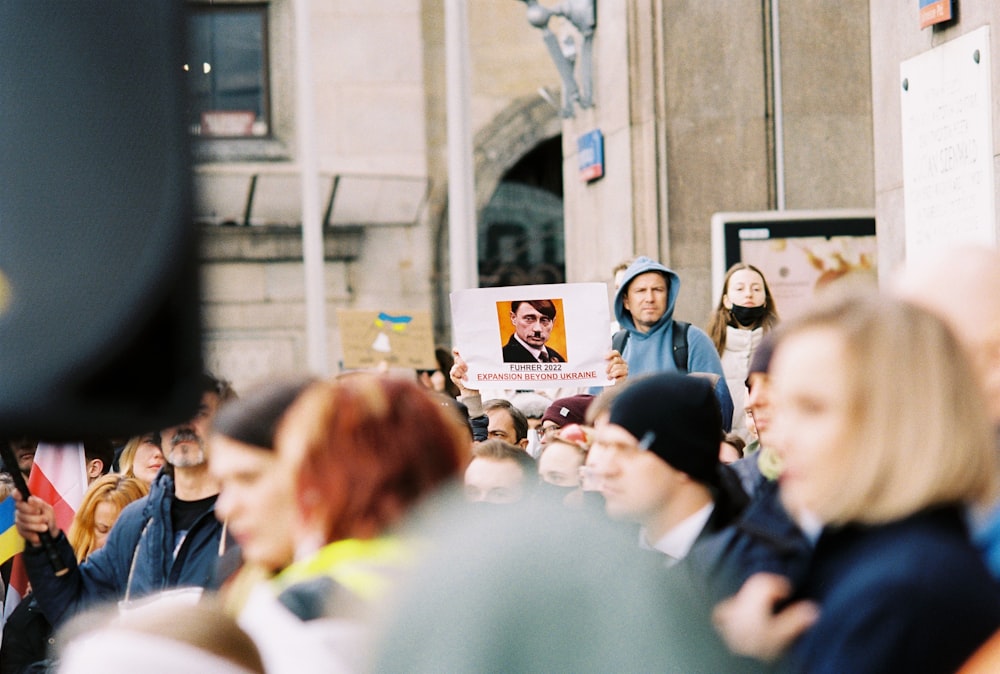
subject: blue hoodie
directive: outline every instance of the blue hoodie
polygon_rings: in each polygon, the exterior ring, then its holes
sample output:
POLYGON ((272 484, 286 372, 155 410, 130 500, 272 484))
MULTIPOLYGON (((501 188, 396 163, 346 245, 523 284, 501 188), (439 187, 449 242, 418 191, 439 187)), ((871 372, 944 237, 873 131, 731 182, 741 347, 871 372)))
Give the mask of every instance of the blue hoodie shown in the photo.
MULTIPOLYGON (((680 288, 680 279, 677 274, 663 265, 647 257, 639 257, 628 267, 614 299, 614 312, 620 326, 629 332, 629 337, 624 347, 622 355, 629 367, 629 377, 649 373, 665 371, 676 372, 677 368, 673 358, 673 313, 680 288), (632 280, 641 274, 654 271, 663 274, 669 281, 667 305, 663 315, 645 334, 637 329, 630 313, 625 309, 623 299, 632 280)), ((726 382, 720 359, 713 343, 705 332, 693 325, 688 330, 688 373, 700 372, 718 375, 715 392, 720 404, 724 429, 729 432, 733 415, 733 404, 726 382)))

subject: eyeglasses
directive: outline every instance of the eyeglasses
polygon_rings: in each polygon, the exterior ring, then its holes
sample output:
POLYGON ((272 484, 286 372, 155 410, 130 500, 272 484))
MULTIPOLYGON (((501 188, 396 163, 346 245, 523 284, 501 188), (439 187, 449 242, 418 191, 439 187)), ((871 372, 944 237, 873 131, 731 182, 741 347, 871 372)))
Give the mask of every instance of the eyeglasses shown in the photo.
POLYGON ((562 428, 560 426, 552 425, 550 426, 542 426, 537 429, 538 434, 541 438, 553 436, 562 428))

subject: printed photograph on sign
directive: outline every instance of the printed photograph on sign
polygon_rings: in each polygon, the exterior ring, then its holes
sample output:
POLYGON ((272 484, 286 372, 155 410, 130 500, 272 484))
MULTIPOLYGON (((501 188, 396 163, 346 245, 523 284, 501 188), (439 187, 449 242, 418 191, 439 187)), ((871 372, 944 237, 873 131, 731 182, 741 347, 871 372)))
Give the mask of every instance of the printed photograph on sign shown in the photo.
POLYGON ((503 358, 504 363, 543 362, 567 362, 566 351, 565 321, 562 314, 562 299, 538 299, 496 302, 503 358))
POLYGON ((470 289, 452 292, 451 299, 454 345, 468 366, 466 386, 471 389, 523 388, 527 389, 602 386, 610 385, 604 359, 610 349, 610 338, 607 329, 610 318, 607 285, 600 283, 579 283, 575 284, 549 284, 470 289))

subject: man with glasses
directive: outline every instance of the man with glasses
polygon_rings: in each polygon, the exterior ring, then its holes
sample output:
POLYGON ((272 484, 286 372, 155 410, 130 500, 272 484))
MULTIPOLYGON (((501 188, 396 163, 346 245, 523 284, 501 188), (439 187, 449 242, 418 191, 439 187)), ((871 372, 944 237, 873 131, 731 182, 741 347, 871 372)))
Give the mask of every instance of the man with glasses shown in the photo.
POLYGON ((588 407, 595 397, 589 394, 579 394, 557 399, 548 406, 543 414, 540 427, 538 431, 540 444, 543 448, 552 440, 560 428, 572 424, 585 425, 585 418, 588 407))
POLYGON ((504 363, 565 362, 565 357, 546 345, 551 333, 556 316, 556 308, 554 303, 547 299, 521 301, 523 300, 511 301, 510 318, 515 330, 502 351, 504 363))

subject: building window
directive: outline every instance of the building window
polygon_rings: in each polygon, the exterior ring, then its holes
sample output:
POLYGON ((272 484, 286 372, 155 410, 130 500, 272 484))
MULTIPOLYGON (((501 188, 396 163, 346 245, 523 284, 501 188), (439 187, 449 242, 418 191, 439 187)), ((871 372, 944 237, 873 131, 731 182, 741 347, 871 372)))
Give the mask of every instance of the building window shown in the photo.
POLYGON ((188 39, 187 56, 184 66, 190 96, 188 124, 192 135, 202 138, 263 138, 272 136, 269 95, 267 4, 262 3, 218 4, 188 4, 188 39))

